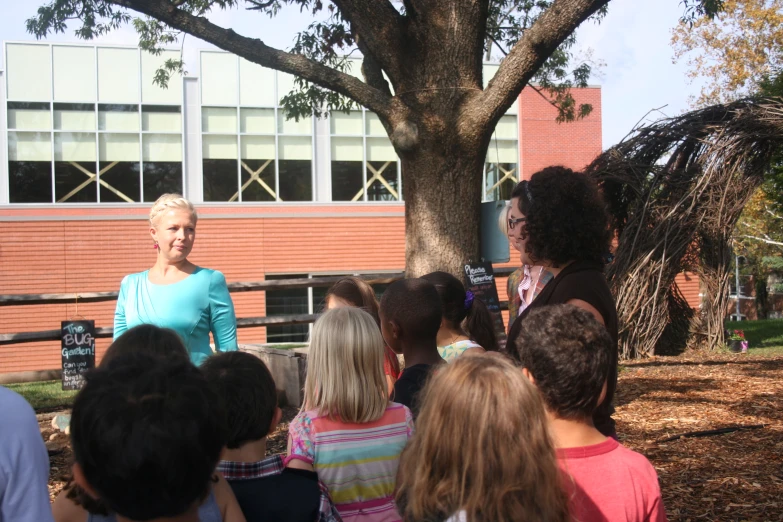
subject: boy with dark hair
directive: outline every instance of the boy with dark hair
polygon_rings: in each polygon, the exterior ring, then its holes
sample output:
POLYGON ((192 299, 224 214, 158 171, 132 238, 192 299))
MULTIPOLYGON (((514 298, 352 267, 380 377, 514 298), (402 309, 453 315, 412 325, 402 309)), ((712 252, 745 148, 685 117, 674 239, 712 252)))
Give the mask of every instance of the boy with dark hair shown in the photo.
POLYGON ((391 284, 383 294, 380 304, 381 329, 385 342, 395 353, 404 355, 405 367, 400 377, 395 383, 391 400, 409 407, 415 419, 418 413, 418 394, 423 387, 431 371, 438 365, 444 363, 437 350, 437 334, 440 328, 442 313, 440 298, 434 285, 423 279, 416 278, 397 281, 391 284))
POLYGON ((218 468, 231 486, 248 522, 263 521, 300 521, 342 521, 315 472, 284 467, 282 455, 266 456, 267 435, 273 432, 280 421, 282 412, 277 406, 277 393, 275 383, 265 364, 259 358, 245 352, 223 352, 212 356, 200 367, 212 388, 226 406, 228 437, 218 468))
POLYGON ((221 513, 213 497, 213 478, 221 450, 225 442, 224 414, 219 398, 210 388, 200 371, 188 361, 166 360, 146 354, 129 353, 118 356, 109 363, 87 374, 85 385, 74 401, 70 428, 74 460, 73 471, 74 481, 91 496, 100 499, 118 521, 175 520, 185 522, 203 520, 221 520, 221 513), (200 510, 202 504, 214 507, 210 513, 200 510))
POLYGON ((531 310, 527 320, 523 323, 514 354, 522 364, 523 372, 536 386, 544 399, 561 469, 573 479, 565 481, 571 503, 571 511, 573 518, 585 522, 624 520, 629 522, 666 521, 657 475, 653 467, 645 457, 620 445, 617 441, 600 433, 593 424, 593 413, 606 395, 607 380, 611 374, 615 345, 606 329, 588 312, 574 306, 559 304, 531 310))

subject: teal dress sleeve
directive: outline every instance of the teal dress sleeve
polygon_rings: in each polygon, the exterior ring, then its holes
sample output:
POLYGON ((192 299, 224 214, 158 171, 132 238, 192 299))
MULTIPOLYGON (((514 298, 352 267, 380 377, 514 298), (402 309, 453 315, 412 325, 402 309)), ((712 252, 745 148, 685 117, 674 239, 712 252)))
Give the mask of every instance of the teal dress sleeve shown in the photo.
POLYGON ((115 340, 128 329, 126 320, 125 309, 126 290, 127 282, 127 277, 124 277, 121 283, 115 311, 114 319, 113 340, 115 340))
POLYGON ((238 350, 236 326, 236 318, 233 303, 226 282, 224 275, 218 271, 213 271, 210 282, 209 294, 210 318, 210 329, 213 335, 216 351, 233 351, 238 350))

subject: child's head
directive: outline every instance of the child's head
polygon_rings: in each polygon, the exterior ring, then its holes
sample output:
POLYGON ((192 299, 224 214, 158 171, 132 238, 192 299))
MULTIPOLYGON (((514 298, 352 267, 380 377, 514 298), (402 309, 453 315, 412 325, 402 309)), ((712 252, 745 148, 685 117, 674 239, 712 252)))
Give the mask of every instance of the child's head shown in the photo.
POLYGON ((308 356, 308 367, 304 391, 304 408, 318 410, 320 414, 339 419, 345 422, 365 423, 379 419, 386 410, 388 393, 383 367, 384 351, 383 340, 374 319, 366 312, 358 308, 345 307, 327 311, 314 323, 308 356))
POLYGON ((208 358, 201 366, 202 372, 225 407, 228 432, 227 449, 236 449, 247 443, 264 439, 276 426, 280 422, 281 412, 277 405, 277 395, 275 383, 267 367, 261 359, 248 353, 235 351, 218 353, 208 358))
POLYGON ((330 287, 325 297, 326 308, 330 309, 348 306, 360 308, 367 312, 380 324, 378 311, 379 305, 373 289, 369 284, 360 278, 351 276, 343 278, 330 287))
POLYGON ((437 271, 421 277, 435 286, 441 301, 443 318, 442 322, 445 327, 452 330, 464 328, 469 337, 488 351, 497 351, 497 339, 491 314, 482 300, 466 292, 465 288, 461 281, 447 272, 437 271))
POLYGON ((225 441, 225 421, 222 405, 200 371, 188 361, 165 360, 142 353, 127 353, 112 359, 111 364, 100 367, 87 374, 85 386, 75 398, 70 426, 72 447, 75 461, 73 469, 75 482, 90 494, 100 499, 111 512, 133 520, 144 520, 181 515, 196 507, 208 494, 216 464, 225 441))
POLYGON ((424 390, 415 433, 402 455, 397 478, 397 501, 403 520, 442 520, 459 511, 465 511, 468 522, 530 520, 559 522, 567 520, 566 499, 562 491, 553 445, 549 437, 544 407, 535 388, 512 363, 501 357, 460 357, 433 375, 424 390))
POLYGON ((402 346, 408 343, 426 343, 435 345, 442 317, 442 308, 437 291, 432 283, 420 278, 412 278, 397 281, 391 284, 383 294, 380 305, 381 327, 384 339, 389 347, 397 353, 402 353, 402 346))
POLYGON ((550 412, 561 419, 588 420, 601 401, 605 385, 611 370, 614 351, 614 344, 606 329, 596 321, 592 314, 575 306, 560 304, 533 309, 524 322, 516 346, 516 356, 539 390, 550 412))
POLYGON ((189 354, 178 334, 172 330, 148 324, 143 324, 130 329, 124 333, 111 344, 105 353, 101 361, 101 367, 111 363, 114 358, 131 353, 142 353, 172 361, 189 361, 189 354))

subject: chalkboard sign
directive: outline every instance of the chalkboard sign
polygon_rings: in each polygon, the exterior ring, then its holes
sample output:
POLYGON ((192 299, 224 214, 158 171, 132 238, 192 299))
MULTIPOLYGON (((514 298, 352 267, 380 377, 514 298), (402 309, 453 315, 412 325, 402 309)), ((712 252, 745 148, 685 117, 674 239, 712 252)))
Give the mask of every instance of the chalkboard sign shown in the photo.
POLYGON ((95 366, 95 322, 91 320, 74 320, 61 322, 62 386, 63 390, 80 390, 84 383, 84 375, 87 371, 95 366))
POLYGON ((494 318, 495 330, 498 339, 499 349, 504 350, 506 342, 506 331, 501 313, 499 299, 493 269, 491 263, 486 262, 484 263, 470 263, 464 265, 467 287, 475 296, 483 301, 494 318))

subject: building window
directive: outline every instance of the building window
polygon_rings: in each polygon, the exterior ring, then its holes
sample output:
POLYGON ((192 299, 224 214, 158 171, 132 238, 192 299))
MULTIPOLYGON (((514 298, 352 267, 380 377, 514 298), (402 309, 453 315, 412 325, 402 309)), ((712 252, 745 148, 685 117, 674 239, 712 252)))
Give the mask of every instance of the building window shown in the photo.
POLYGON ((515 115, 503 115, 497 125, 488 149, 484 172, 484 182, 483 201, 509 200, 511 192, 519 180, 518 158, 517 119, 515 115))
MULTIPOLYGON (((311 308, 308 288, 296 288, 292 289, 266 290, 266 317, 285 315, 309 314, 311 308)), ((266 331, 267 343, 307 342, 309 333, 309 325, 299 325, 267 326, 266 331)), ((303 278, 307 278, 308 274, 289 274, 287 275, 267 275, 265 280, 273 280, 303 278)))
POLYGON ((332 201, 397 201, 401 199, 399 180, 399 162, 396 154, 379 119, 374 113, 364 110, 358 110, 347 113, 335 112, 330 115, 332 201))

